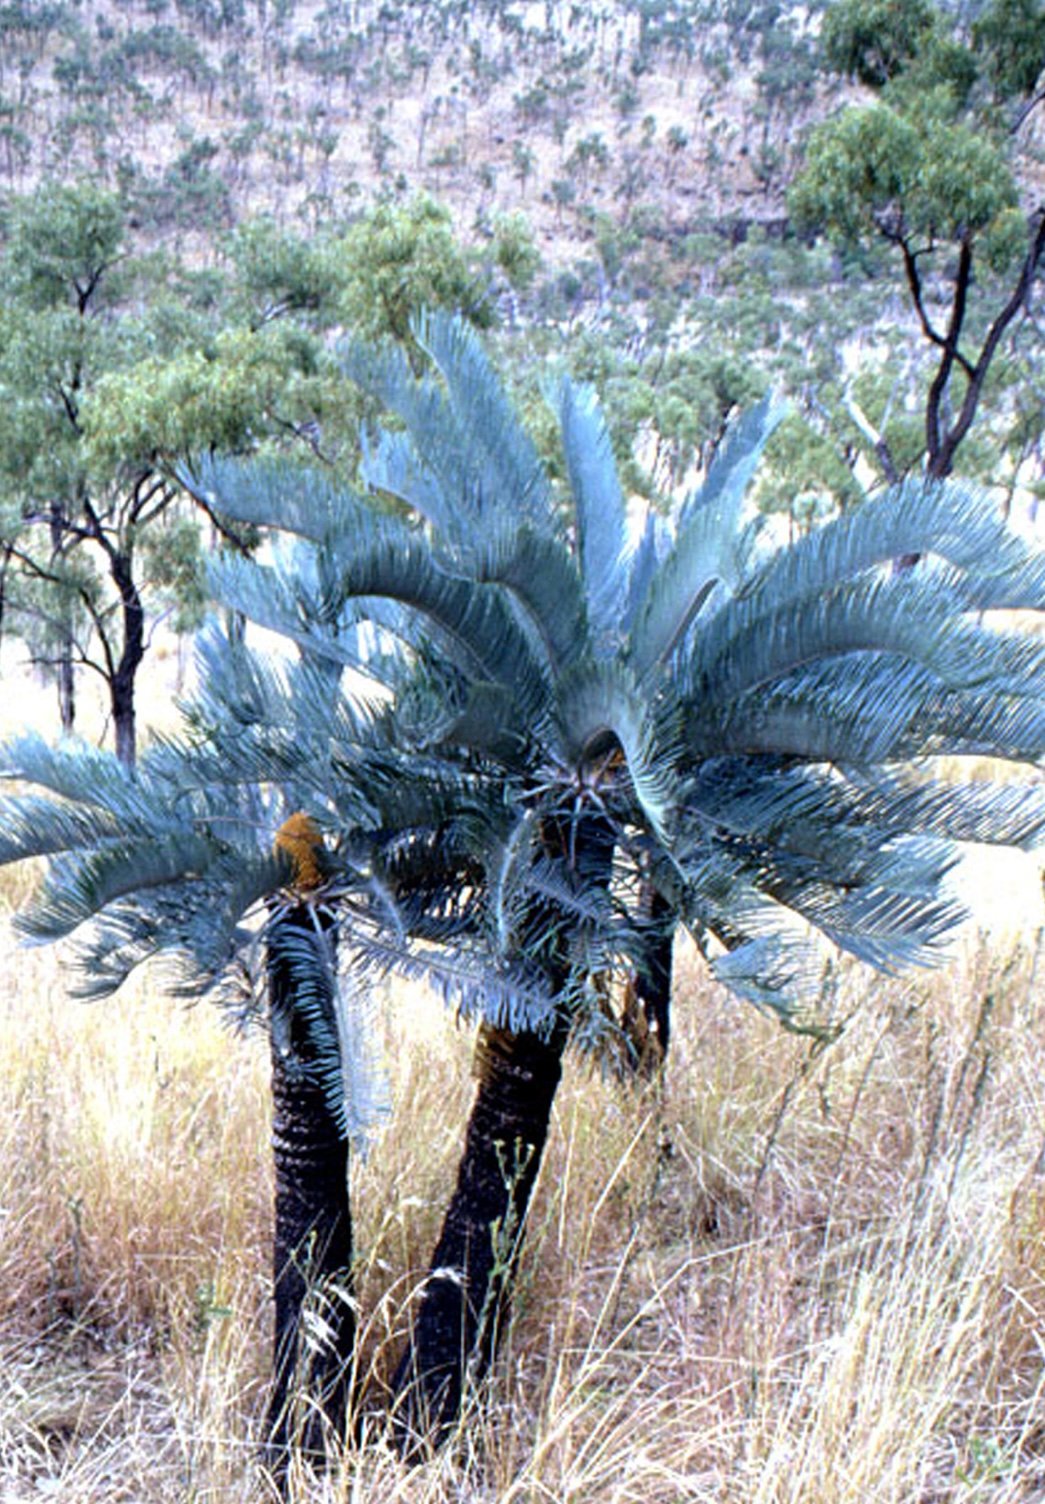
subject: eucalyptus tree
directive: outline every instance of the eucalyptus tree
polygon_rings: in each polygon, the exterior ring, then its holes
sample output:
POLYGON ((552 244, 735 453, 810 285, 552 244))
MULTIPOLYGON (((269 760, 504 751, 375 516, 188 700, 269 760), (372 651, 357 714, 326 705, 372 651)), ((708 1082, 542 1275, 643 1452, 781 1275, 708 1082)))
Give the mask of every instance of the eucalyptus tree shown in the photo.
MULTIPOLYGON (((345 437, 341 411, 349 406, 344 381, 324 356, 318 329, 333 318, 337 281, 325 258, 259 224, 244 228, 230 247, 231 270, 225 275, 195 273, 171 258, 144 255, 117 195, 83 183, 46 183, 10 204, 0 258, 0 396, 0 481, 3 485, 0 531, 6 564, 6 625, 29 641, 35 660, 56 670, 63 730, 75 727, 76 673, 87 669, 103 681, 115 744, 127 762, 137 752, 136 693, 139 672, 160 617, 197 620, 202 604, 201 499, 189 497, 173 476, 175 463, 197 446, 245 451, 264 443, 313 442, 317 419, 324 420, 325 452, 336 454, 345 437)), ((213 514, 205 519, 220 532, 223 525, 213 514)))
MULTIPOLYGON (((311 826, 297 828, 316 870, 293 888, 266 940, 284 972, 269 1026, 285 1051, 288 1019, 303 1021, 310 1044, 302 1072, 339 1116, 360 1026, 347 1003, 391 970, 426 977, 478 1024, 476 1089, 460 1170, 392 1390, 395 1431, 408 1455, 445 1435, 496 1351, 567 1044, 596 1045, 613 1032, 620 987, 637 974, 662 1004, 667 940, 685 925, 722 981, 792 1027, 829 1036, 842 1021, 820 1011, 824 942, 886 969, 931 961, 960 913, 942 888, 963 839, 1033 844, 1045 831, 1041 783, 931 782, 926 754, 1036 762, 1045 754, 1045 650, 1041 638, 997 623, 1000 609, 1045 610, 1045 560, 1008 527, 989 499, 964 487, 910 483, 782 548, 751 524, 744 494, 777 414, 764 402, 738 422, 672 525, 652 515, 633 540, 606 427, 591 392, 562 380, 553 393, 565 478, 554 484, 468 328, 438 317, 415 328, 428 372, 418 378, 403 349, 351 350, 347 368, 393 419, 367 442, 358 492, 279 462, 199 461, 192 484, 227 516, 297 536, 267 564, 229 559, 213 572, 219 598, 299 646, 302 661, 280 668, 242 642, 212 639, 191 737, 151 751, 135 778, 92 753, 54 755, 37 742, 8 753, 8 768, 46 792, 5 812, 3 857, 54 854, 40 899, 23 921, 41 937, 67 933, 93 917, 98 926, 84 958, 93 987, 110 986, 147 955, 181 945, 200 987, 236 971, 246 905, 266 901, 279 883, 268 848, 291 809, 315 820, 326 836, 320 853, 311 826)), ((308 1177, 325 1169, 303 1154, 287 1170, 308 1177)))
MULTIPOLYGON (((1045 208, 1025 187, 1022 125, 1042 96, 1037 90, 1045 54, 1045 14, 1037 0, 995 0, 983 10, 969 37, 962 36, 951 14, 927 0, 866 5, 842 0, 826 14, 822 39, 827 68, 854 76, 872 92, 872 102, 852 104, 823 122, 809 135, 805 163, 789 191, 790 210, 801 228, 824 231, 849 249, 888 248, 902 269, 907 298, 932 365, 924 400, 924 464, 931 477, 947 477, 985 399, 989 374, 1006 337, 1030 314, 1045 247, 1045 208)), ((897 479, 897 469, 884 440, 874 446, 888 480, 897 479)))

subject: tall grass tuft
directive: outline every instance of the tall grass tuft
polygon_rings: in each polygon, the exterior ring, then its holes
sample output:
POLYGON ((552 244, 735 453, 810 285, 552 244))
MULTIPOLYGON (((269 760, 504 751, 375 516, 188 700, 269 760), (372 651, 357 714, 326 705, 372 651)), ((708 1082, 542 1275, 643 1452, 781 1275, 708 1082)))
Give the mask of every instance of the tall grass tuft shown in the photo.
MULTIPOLYGON (((295 1462, 294 1498, 336 1504, 548 1504, 833 1504, 1035 1500, 1045 1496, 1045 965, 1040 935, 1028 943, 975 941, 942 973, 885 984, 852 967, 836 974, 838 1008, 855 1013, 841 1044, 818 1051, 709 986, 694 958, 680 957, 675 1043, 663 1083, 633 1091, 576 1059, 563 1086, 503 1355, 451 1445, 423 1467, 405 1470, 382 1436, 384 1391, 451 1184, 469 1092, 469 1041, 422 999, 389 995, 387 1056, 396 1107, 392 1122, 353 1170, 362 1315, 353 1437, 332 1439, 332 1465, 322 1480, 295 1462)), ((170 1004, 149 977, 105 1005, 72 1003, 53 955, 5 948, 0 992, 0 1501, 258 1504, 268 1490, 255 1445, 268 1357, 267 1269, 271 1228, 266 1055, 261 1038, 233 1038, 210 1011, 170 1004)))

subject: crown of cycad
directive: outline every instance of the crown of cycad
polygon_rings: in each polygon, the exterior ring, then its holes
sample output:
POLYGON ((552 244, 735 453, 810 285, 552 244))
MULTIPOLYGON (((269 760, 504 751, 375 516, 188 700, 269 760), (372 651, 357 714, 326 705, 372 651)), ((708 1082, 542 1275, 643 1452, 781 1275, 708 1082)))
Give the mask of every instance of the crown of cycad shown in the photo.
POLYGON ((541 1028, 566 1004, 584 1014, 592 977, 641 975, 664 930, 690 928, 722 981, 795 1027, 834 1028, 815 931, 862 960, 887 969, 934 961, 961 913, 945 882, 964 841, 1032 846, 1045 839, 1045 786, 1033 771, 1045 755, 1045 638, 1024 629, 1022 612, 1045 613, 1045 555, 972 486, 909 481, 779 548, 756 525, 745 493, 776 416, 765 402, 735 423, 698 489, 633 540, 609 432, 592 392, 565 382, 552 394, 566 465, 558 481, 549 473, 473 335, 452 321, 430 319, 417 329, 433 367, 419 378, 397 351, 349 351, 349 371, 395 421, 367 436, 360 491, 288 458, 200 460, 191 481, 221 515, 281 533, 270 560, 216 559, 211 582, 225 609, 281 635, 298 650, 282 656, 215 628, 200 643, 200 687, 189 736, 149 748, 133 776, 93 749, 50 749, 37 738, 11 745, 0 768, 45 792, 12 800, 1 831, 0 860, 49 856, 48 877, 20 926, 38 939, 56 938, 95 918, 84 960, 93 993, 109 989, 156 950, 179 950, 206 991, 257 937, 241 920, 294 876, 298 894, 335 875, 339 951, 356 987, 395 971, 434 982, 457 1006, 498 1026, 541 1028), (1003 758, 1028 765, 1029 780, 929 782, 926 758, 1003 758), (327 851, 309 815, 292 816, 271 850, 272 811, 313 810, 337 842, 327 851), (651 927, 641 895, 657 893, 666 917, 651 927))

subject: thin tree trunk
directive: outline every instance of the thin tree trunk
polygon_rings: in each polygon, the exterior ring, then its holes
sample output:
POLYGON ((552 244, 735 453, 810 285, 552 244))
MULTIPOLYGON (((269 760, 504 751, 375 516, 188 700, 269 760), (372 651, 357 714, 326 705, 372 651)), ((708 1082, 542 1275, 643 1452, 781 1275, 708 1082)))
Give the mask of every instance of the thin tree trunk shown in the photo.
POLYGON ((478 1383, 488 1369, 505 1318, 528 1206, 544 1149, 568 1031, 561 1022, 547 1040, 529 1032, 512 1033, 483 1024, 476 1047, 477 1092, 468 1124, 457 1180, 407 1347, 393 1378, 393 1422, 399 1450, 410 1459, 445 1440, 457 1418, 466 1386, 478 1383))
MULTIPOLYGON (((67 605, 62 607, 62 620, 57 651, 57 688, 61 729, 64 735, 72 735, 75 727, 75 681, 73 659, 71 613, 67 605)), ((62 556, 65 518, 57 502, 50 505, 49 528, 52 550, 51 558, 52 566, 62 556)))
POLYGON ((120 596, 123 632, 122 652, 110 682, 110 697, 117 757, 127 766, 133 766, 136 760, 136 720, 135 701, 136 675, 145 654, 144 628, 145 620, 141 597, 133 576, 133 558, 129 552, 113 552, 110 557, 110 571, 120 596))
MULTIPOLYGON (((325 1432, 342 1433, 348 1405, 355 1323, 352 1295, 352 1230, 348 1177, 348 1145, 318 1074, 315 1038, 295 1002, 296 968, 280 948, 278 931, 269 942, 268 967, 272 1029, 273 1150, 275 1177, 275 1219, 273 1269, 275 1309, 273 1386, 268 1410, 267 1439, 270 1462, 277 1475, 284 1473, 292 1444, 321 1457, 325 1432)), ((277 921, 320 945, 333 942, 317 911, 304 904, 277 921)))
POLYGON ((63 734, 71 736, 75 728, 75 677, 70 639, 64 636, 58 647, 57 688, 61 729, 63 734))

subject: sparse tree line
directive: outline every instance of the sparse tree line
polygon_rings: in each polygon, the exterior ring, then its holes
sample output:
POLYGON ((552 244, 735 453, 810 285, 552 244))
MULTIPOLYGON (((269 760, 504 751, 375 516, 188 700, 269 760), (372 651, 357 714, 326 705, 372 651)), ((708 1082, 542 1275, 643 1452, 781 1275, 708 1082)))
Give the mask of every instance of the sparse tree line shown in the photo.
MULTIPOLYGON (((299 1446, 315 1461, 373 1396, 354 1395, 350 1145, 370 1119, 366 998, 389 974, 423 978, 477 1024, 477 1088, 457 1182, 386 1401, 395 1443, 411 1458, 448 1436, 496 1355, 565 1051, 574 1047, 662 1064, 669 1040, 673 939, 689 932, 721 982, 795 1029, 835 1037, 825 944, 883 969, 930 962, 959 916, 942 887, 962 840, 1034 845, 1045 835, 1045 649, 996 613, 1045 610, 1043 555, 1009 525, 1007 502, 1042 485, 1037 308, 1045 232, 1028 149, 1039 105, 1045 14, 1033 0, 996 0, 969 18, 914 0, 872 8, 842 2, 825 17, 821 56, 870 92, 816 127, 803 150, 780 236, 671 230, 654 205, 612 214, 561 196, 590 234, 590 259, 548 270, 523 219, 492 217, 472 250, 434 199, 395 194, 301 235, 270 219, 244 219, 192 257, 150 249, 125 191, 51 180, 5 204, 0 325, 0 620, 56 678, 65 731, 74 731, 78 673, 104 680, 115 752, 26 736, 3 750, 3 774, 33 788, 6 801, 0 861, 46 857, 44 885, 20 922, 37 939, 80 935, 83 990, 102 997, 151 956, 177 954, 188 994, 208 994, 266 1026, 272 1045, 275 1181, 273 1388, 263 1437, 278 1476, 299 1446), (176 737, 139 745, 134 683, 160 619, 194 631, 217 609, 199 640, 199 686, 176 737), (1022 764, 1021 781, 933 784, 921 765, 939 755, 1022 764), (283 635, 285 660, 253 651, 247 621, 283 635), (379 695, 356 697, 344 669, 365 675, 379 695), (646 522, 633 537, 628 506, 642 498, 646 522), (763 522, 785 513, 787 541, 763 522)), ((658 48, 688 67, 687 43, 709 10, 680 4, 597 11, 549 4, 539 45, 579 78, 597 48, 636 78, 658 48)), ((256 29, 276 74, 293 4, 177 3, 208 43, 256 29)), ((580 135, 568 173, 593 181, 627 137, 657 136, 623 109, 620 140, 580 135)), ((774 8, 733 6, 713 16, 731 46, 764 47, 774 8)), ((8 6, 30 52, 42 53, 63 9, 8 6)), ((514 29, 510 6, 430 13, 432 27, 514 29)), ((363 25, 362 7, 329 5, 316 34, 363 25)), ((394 33, 403 16, 388 7, 364 23, 394 33)), ((184 180, 207 183, 207 153, 197 153, 184 180)))
MULTIPOLYGON (((960 445, 966 473, 1035 498, 1044 483, 1037 308, 1045 219, 1020 190, 1015 153, 1034 116, 1034 6, 1027 6, 1022 50, 963 49, 927 4, 900 9, 908 27, 882 62, 863 39, 864 10, 834 9, 824 33, 829 62, 871 82, 876 96, 815 128, 789 206, 814 242, 749 232, 725 254, 718 234, 671 235, 654 214, 623 228, 597 209, 588 214, 594 256, 561 273, 548 272, 522 216, 494 217, 472 251, 453 233, 449 212, 427 197, 385 202, 306 236, 254 219, 213 240, 208 261, 150 248, 124 198, 103 188, 49 182, 8 202, 1 269, 6 305, 0 331, 2 521, 1 626, 29 642, 35 661, 55 673, 65 730, 74 727, 77 673, 87 670, 105 682, 114 739, 128 761, 136 753, 134 682, 159 617, 191 629, 204 607, 204 540, 247 551, 253 546, 178 485, 174 468, 191 450, 297 449, 350 474, 362 412, 331 360, 328 334, 335 327, 412 346, 411 320, 422 307, 455 308, 479 328, 507 324, 497 348, 538 431, 545 418, 533 357, 559 359, 601 392, 627 488, 665 504, 687 479, 705 472, 732 418, 771 388, 794 398, 793 412, 769 446, 759 506, 784 511, 793 532, 922 466, 934 477, 950 474, 960 445)), ((1001 22, 991 9, 972 30, 974 40, 1001 22)), ((600 138, 587 136, 586 161, 598 166, 600 138)), ((885 47, 888 7, 874 46, 885 47)))

